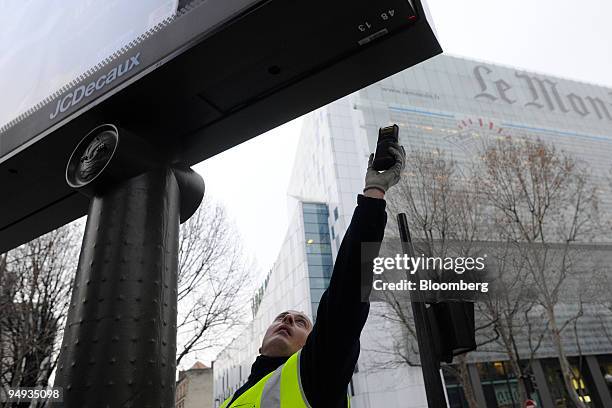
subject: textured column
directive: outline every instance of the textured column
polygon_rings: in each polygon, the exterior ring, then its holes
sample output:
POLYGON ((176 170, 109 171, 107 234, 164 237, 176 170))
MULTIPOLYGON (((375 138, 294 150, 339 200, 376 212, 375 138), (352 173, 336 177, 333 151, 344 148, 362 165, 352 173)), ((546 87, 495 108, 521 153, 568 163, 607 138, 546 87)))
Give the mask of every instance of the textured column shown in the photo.
POLYGON ((200 203, 203 193, 201 178, 189 169, 162 165, 121 181, 118 176, 122 163, 111 163, 119 157, 117 133, 106 128, 102 137, 87 138, 69 168, 68 182, 92 196, 56 375, 55 385, 64 389, 64 406, 70 408, 116 407, 153 408, 174 408, 175 383, 178 247, 179 222, 190 217, 200 203), (104 179, 103 173, 114 167, 114 176, 104 179), (95 187, 94 183, 103 183, 103 188, 95 187))
POLYGON ((179 188, 170 169, 159 169, 131 179, 103 197, 95 197, 91 202, 61 353, 55 385, 64 387, 65 407, 173 407, 174 393, 176 338, 177 251, 179 220, 179 188))

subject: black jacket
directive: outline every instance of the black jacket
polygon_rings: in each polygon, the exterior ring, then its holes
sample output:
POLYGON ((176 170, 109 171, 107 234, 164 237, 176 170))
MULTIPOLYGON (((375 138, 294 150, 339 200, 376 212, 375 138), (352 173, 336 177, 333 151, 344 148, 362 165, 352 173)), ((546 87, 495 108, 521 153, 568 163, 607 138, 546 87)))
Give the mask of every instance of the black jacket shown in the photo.
MULTIPOLYGON (((358 204, 338 252, 329 286, 322 296, 317 312, 317 319, 300 355, 300 372, 305 396, 313 408, 346 408, 346 392, 360 352, 359 337, 367 318, 369 310, 369 302, 361 302, 361 244, 365 242, 380 243, 383 238, 387 218, 384 200, 358 195, 358 204)), ((232 401, 286 361, 286 357, 269 357, 259 355, 256 360, 246 383, 235 392, 232 401)), ((365 285, 372 286, 371 281, 365 285)))

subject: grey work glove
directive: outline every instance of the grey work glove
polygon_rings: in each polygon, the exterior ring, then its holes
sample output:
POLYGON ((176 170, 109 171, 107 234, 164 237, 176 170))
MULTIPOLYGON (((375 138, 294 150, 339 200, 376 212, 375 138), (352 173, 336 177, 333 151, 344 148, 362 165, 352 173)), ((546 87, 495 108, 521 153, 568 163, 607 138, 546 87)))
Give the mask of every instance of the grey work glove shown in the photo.
POLYGON ((365 179, 365 185, 364 192, 372 187, 382 191, 384 193, 386 193, 388 189, 397 183, 400 179, 402 170, 405 168, 406 155, 404 147, 397 144, 395 144, 389 147, 390 154, 395 158, 395 164, 390 168, 382 172, 373 169, 372 166, 374 158, 374 154, 371 154, 369 158, 367 171, 365 179))

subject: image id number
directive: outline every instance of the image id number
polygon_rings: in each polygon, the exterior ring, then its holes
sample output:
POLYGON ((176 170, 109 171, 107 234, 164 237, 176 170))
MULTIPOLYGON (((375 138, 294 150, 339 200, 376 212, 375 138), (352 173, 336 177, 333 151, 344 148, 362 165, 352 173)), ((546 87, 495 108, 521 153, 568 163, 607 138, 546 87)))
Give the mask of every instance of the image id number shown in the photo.
POLYGON ((5 391, 3 400, 6 398, 5 402, 26 402, 46 400, 51 400, 55 402, 62 402, 62 388, 10 388, 5 391))

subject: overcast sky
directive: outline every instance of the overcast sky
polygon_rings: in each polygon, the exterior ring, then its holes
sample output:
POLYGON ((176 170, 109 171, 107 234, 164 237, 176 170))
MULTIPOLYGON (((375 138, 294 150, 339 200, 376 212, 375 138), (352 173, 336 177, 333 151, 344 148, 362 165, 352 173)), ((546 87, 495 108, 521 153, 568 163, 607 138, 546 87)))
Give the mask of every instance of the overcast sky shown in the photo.
MULTIPOLYGON (((589 0, 580 2, 565 0, 504 0, 432 0, 428 2, 441 45, 447 53, 494 62, 552 75, 612 86, 612 25, 609 18, 612 14, 612 2, 601 0, 589 0)), ((275 260, 287 226, 286 193, 301 122, 296 120, 201 163, 196 169, 202 174, 207 184, 207 193, 224 203, 237 225, 248 248, 256 254, 262 270, 267 271, 275 260)))

